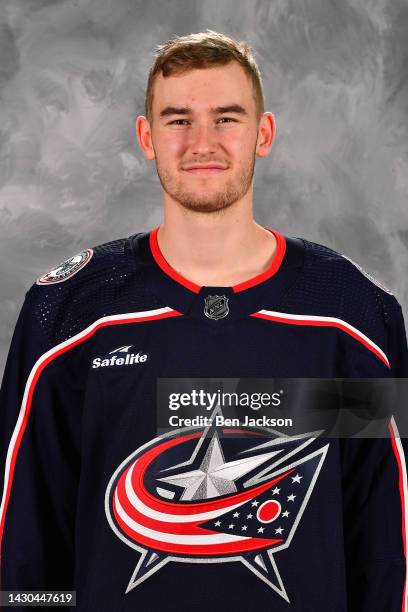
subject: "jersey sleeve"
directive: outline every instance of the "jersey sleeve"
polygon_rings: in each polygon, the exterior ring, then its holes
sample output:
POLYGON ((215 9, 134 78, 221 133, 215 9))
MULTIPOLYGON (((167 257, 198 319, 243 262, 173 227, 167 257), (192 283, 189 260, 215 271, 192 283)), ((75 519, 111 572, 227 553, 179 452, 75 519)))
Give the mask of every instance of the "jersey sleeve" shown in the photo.
MULTIPOLYGON (((348 593, 348 609, 353 612, 407 612, 406 571, 407 489, 407 478, 406 459, 408 448, 407 440, 399 435, 399 419, 404 420, 408 406, 398 406, 389 423, 388 429, 389 435, 382 438, 352 439, 339 440, 342 451, 343 477, 344 528, 348 593)), ((404 319, 398 302, 394 298, 387 316, 386 329, 387 344, 385 348, 390 365, 389 372, 383 377, 408 378, 408 353, 404 319)))
POLYGON ((80 464, 80 420, 81 390, 61 350, 46 341, 29 291, 26 295, 15 329, 8 355, 0 393, 0 450, 2 494, 0 524, 1 552, 0 567, 1 589, 6 590, 28 590, 71 589, 73 584, 74 527, 76 501, 80 464))
POLYGON ((392 376, 395 378, 408 378, 408 355, 406 331, 403 313, 400 305, 395 301, 395 308, 393 311, 392 318, 388 325, 389 332, 388 335, 388 350, 391 357, 391 361, 390 363, 392 376))

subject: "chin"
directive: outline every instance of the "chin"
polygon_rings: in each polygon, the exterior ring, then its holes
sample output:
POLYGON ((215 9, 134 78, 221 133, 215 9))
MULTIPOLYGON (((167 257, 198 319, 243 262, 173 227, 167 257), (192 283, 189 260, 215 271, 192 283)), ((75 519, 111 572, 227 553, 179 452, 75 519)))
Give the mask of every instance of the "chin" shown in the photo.
POLYGON ((177 200, 182 207, 188 210, 195 212, 208 213, 212 213, 219 212, 228 208, 235 203, 236 200, 226 201, 217 201, 216 199, 204 201, 202 200, 198 201, 191 198, 184 198, 184 197, 177 200))

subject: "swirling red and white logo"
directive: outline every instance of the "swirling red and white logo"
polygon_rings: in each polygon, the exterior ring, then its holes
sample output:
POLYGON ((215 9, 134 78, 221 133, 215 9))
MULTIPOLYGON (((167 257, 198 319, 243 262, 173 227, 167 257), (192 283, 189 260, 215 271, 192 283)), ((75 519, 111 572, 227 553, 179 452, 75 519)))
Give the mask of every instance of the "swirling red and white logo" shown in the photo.
POLYGON ((264 428, 222 429, 222 437, 213 425, 205 429, 183 428, 153 439, 126 458, 112 476, 106 491, 105 508, 108 521, 115 534, 132 548, 142 553, 127 587, 128 592, 150 577, 168 562, 215 563, 238 561, 243 563, 286 601, 290 601, 274 559, 275 554, 290 544, 313 489, 328 449, 328 444, 310 452, 310 445, 316 441, 315 437, 307 435, 293 437, 283 436, 264 428))

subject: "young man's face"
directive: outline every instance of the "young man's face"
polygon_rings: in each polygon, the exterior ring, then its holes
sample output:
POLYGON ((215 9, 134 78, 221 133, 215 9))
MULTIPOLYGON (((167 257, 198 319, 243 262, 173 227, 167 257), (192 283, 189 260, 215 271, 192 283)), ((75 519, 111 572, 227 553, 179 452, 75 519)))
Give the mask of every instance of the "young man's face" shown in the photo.
MULTIPOLYGON (((146 157, 156 160, 157 170, 163 188, 169 198, 187 209, 202 212, 212 212, 224 209, 245 196, 251 188, 256 154, 261 155, 267 154, 257 146, 258 133, 261 137, 260 126, 257 118, 253 87, 243 68, 235 61, 227 65, 189 71, 183 74, 164 78, 161 74, 155 79, 154 90, 150 147, 145 145, 150 140, 139 136, 146 157)), ((148 131, 149 125, 145 120, 144 129, 148 131)), ((263 117, 260 124, 269 122, 263 117)))

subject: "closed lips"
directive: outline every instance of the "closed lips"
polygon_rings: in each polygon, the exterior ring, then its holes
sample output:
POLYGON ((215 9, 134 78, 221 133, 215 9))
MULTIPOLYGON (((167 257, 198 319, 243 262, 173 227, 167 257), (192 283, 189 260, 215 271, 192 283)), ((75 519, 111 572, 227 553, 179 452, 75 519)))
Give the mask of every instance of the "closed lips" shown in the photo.
POLYGON ((217 172, 227 169, 223 166, 218 164, 209 164, 205 165, 195 165, 187 166, 183 169, 189 172, 217 172))

